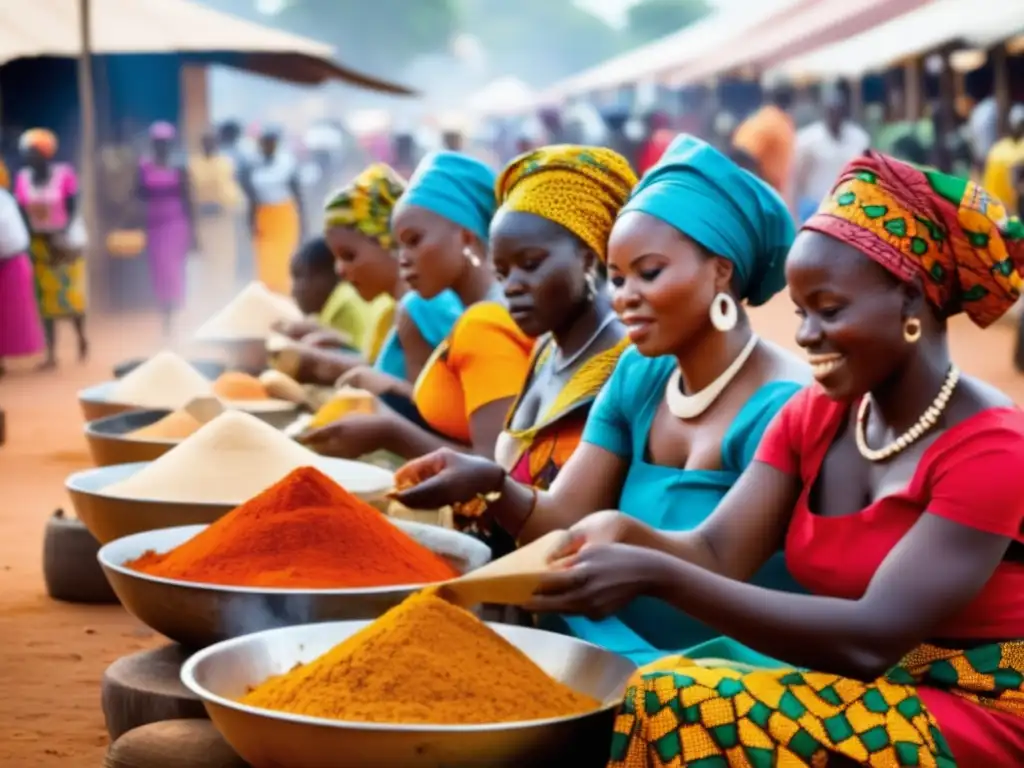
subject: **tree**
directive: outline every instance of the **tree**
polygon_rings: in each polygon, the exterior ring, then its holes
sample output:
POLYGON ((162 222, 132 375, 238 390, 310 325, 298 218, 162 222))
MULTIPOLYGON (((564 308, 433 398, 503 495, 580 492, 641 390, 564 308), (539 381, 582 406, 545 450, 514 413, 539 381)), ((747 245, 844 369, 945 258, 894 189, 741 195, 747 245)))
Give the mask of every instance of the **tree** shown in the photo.
POLYGON ((271 16, 258 13, 254 0, 203 0, 210 7, 328 43, 336 48, 339 61, 358 70, 383 77, 398 77, 406 66, 419 55, 445 50, 459 29, 458 0, 287 0, 281 11, 271 16))
POLYGON ((632 45, 640 45, 669 35, 699 20, 708 14, 711 8, 706 0, 642 0, 630 7, 627 13, 627 34, 632 45))
POLYGON ((600 18, 568 0, 462 0, 460 7, 463 31, 479 38, 494 76, 513 75, 535 86, 544 86, 602 61, 622 49, 622 36, 600 18))

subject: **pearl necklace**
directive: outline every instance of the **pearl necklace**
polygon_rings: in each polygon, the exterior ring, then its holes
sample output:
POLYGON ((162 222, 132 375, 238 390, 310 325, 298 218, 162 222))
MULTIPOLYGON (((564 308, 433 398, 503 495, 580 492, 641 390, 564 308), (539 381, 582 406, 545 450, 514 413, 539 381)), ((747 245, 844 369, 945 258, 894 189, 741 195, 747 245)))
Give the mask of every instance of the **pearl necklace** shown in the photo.
POLYGON ((737 375, 754 350, 759 340, 758 336, 752 335, 746 346, 723 373, 702 390, 692 395, 684 395, 680 386, 681 373, 678 366, 670 377, 665 392, 665 399, 671 414, 680 419, 692 419, 704 413, 737 375))
POLYGON ((553 370, 556 375, 560 375, 573 366, 573 364, 583 356, 613 322, 617 321, 618 317, 614 312, 610 312, 606 318, 601 322, 595 331, 584 343, 577 351, 568 358, 559 362, 558 358, 562 350, 555 343, 555 350, 551 357, 551 365, 553 370))
POLYGON ((864 396, 859 407, 855 432, 855 438, 858 450, 865 459, 874 462, 884 461, 900 453, 934 428, 948 404, 960 378, 960 371, 956 366, 952 365, 939 392, 933 402, 909 429, 889 444, 877 450, 868 446, 866 437, 867 421, 871 399, 870 394, 864 396))

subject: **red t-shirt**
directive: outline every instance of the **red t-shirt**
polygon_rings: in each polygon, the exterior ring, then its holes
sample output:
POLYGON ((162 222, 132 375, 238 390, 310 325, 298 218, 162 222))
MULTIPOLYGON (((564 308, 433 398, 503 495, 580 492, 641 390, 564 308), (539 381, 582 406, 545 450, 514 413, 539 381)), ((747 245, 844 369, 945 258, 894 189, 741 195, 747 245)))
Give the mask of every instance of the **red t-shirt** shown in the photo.
MULTIPOLYGON (((848 406, 828 398, 816 385, 800 392, 787 403, 764 435, 755 459, 800 478, 804 486, 789 526, 785 546, 787 566, 795 579, 814 594, 849 599, 861 598, 882 561, 925 511, 966 526, 1023 541, 1024 503, 1020 477, 1024 472, 1024 412, 1014 408, 990 408, 948 429, 927 448, 909 485, 902 492, 883 497, 856 513, 834 517, 821 516, 810 511, 808 498, 827 452, 849 413, 848 406)), ((966 766, 1024 764, 1024 719, 985 709, 954 695, 923 688, 920 695, 939 723, 959 762, 966 766)), ((989 640, 1024 639, 1024 565, 1004 560, 981 591, 962 611, 946 620, 932 635, 937 638, 989 640)))

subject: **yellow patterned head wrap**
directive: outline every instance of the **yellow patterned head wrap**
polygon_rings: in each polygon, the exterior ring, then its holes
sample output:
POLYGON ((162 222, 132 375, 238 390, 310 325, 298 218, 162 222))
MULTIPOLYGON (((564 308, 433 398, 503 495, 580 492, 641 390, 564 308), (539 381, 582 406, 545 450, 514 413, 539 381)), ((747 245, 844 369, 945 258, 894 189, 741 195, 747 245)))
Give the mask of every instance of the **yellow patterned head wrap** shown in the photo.
POLYGON ((564 227, 579 237, 603 262, 606 258, 607 241, 616 217, 638 180, 626 158, 607 148, 572 145, 554 145, 540 148, 520 156, 509 163, 496 181, 496 195, 500 206, 505 209, 538 215, 564 227))
POLYGON ((394 243, 390 230, 391 215, 396 203, 405 190, 407 184, 388 164, 376 163, 366 168, 349 183, 329 196, 324 207, 324 224, 325 230, 335 226, 342 226, 354 229, 376 240, 384 249, 391 249, 394 243))
POLYGON ((55 133, 45 128, 34 128, 26 131, 22 134, 19 140, 19 150, 23 153, 33 149, 40 153, 45 158, 52 159, 56 154, 59 144, 58 140, 55 133))

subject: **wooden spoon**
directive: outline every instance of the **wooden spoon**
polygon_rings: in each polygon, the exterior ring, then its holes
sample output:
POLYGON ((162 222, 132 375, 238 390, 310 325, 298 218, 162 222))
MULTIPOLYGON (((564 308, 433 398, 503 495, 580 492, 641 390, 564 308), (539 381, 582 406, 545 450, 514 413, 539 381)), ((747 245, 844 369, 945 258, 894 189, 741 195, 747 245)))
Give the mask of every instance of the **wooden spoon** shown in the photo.
POLYGON ((523 605, 529 602, 540 585, 544 576, 553 570, 551 557, 564 547, 571 537, 567 531, 553 531, 527 545, 474 571, 437 586, 437 595, 451 602, 466 608, 482 603, 505 605, 523 605))
POLYGON ((214 419, 226 410, 223 404, 217 397, 209 396, 202 396, 192 399, 185 407, 185 411, 202 424, 204 424, 214 419))

